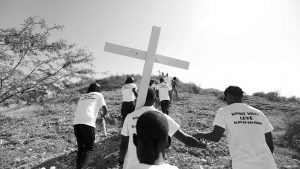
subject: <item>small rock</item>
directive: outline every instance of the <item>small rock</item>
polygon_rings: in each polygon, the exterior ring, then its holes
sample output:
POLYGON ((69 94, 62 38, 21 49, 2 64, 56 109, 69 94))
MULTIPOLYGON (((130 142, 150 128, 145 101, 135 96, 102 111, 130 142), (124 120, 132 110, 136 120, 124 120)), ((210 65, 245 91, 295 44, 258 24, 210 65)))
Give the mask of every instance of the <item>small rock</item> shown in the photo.
POLYGON ((299 167, 296 165, 291 165, 287 166, 284 166, 283 169, 297 169, 299 167))
POLYGON ((207 164, 207 160, 205 159, 200 159, 200 161, 203 165, 207 164))

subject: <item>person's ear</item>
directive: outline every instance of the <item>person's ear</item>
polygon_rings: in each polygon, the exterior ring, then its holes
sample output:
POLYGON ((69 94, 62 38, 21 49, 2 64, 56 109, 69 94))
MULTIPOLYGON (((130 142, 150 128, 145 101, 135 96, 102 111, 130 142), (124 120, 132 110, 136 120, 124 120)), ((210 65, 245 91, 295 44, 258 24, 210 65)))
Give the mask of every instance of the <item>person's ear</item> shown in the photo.
POLYGON ((168 136, 167 141, 166 148, 165 146, 166 149, 170 147, 171 143, 171 138, 172 137, 168 136))
POLYGON ((137 141, 138 137, 137 139, 138 136, 135 134, 133 134, 133 142, 136 147, 138 146, 137 141))

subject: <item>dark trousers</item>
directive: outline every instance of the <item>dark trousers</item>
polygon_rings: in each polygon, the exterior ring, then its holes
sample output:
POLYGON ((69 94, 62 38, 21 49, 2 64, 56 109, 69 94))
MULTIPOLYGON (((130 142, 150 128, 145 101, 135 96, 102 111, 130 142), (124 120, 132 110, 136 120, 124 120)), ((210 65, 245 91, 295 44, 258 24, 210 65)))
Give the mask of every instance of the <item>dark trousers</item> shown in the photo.
POLYGON ((74 133, 77 140, 78 149, 77 154, 76 165, 77 169, 86 168, 92 159, 91 158, 92 152, 93 152, 95 137, 95 129, 94 127, 82 124, 77 124, 75 125, 74 126, 74 133))
POLYGON ((134 101, 130 101, 132 102, 122 102, 121 110, 121 114, 124 122, 124 119, 125 121, 126 116, 135 110, 135 105, 136 105, 134 101))
POLYGON ((161 106, 162 112, 168 115, 169 115, 169 113, 170 101, 168 100, 163 100, 160 102, 161 106))

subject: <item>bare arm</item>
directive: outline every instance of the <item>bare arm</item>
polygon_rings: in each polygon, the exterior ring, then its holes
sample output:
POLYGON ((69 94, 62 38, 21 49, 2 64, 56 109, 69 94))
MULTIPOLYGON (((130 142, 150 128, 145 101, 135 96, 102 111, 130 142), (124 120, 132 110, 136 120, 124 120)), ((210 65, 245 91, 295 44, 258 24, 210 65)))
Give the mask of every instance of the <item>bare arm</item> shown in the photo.
POLYGON ((129 137, 130 136, 125 136, 121 135, 121 141, 120 145, 119 160, 118 158, 119 165, 123 165, 126 153, 128 149, 129 137))
POLYGON ((270 132, 266 133, 265 134, 265 139, 268 146, 271 152, 273 153, 274 149, 273 138, 272 137, 272 133, 270 132))
POLYGON ((225 129, 217 125, 216 124, 212 132, 204 134, 205 133, 198 133, 193 135, 195 138, 200 139, 202 138, 210 141, 218 142, 221 138, 222 137, 225 130, 225 129))
POLYGON ((106 105, 103 105, 102 108, 103 113, 102 117, 105 117, 107 113, 107 109, 106 105))
POLYGON ((180 129, 178 129, 174 135, 174 137, 183 143, 188 146, 202 148, 206 149, 204 148, 206 148, 206 144, 203 143, 199 141, 195 138, 185 133, 180 129))
POLYGON ((170 100, 170 104, 172 101, 172 90, 169 90, 168 92, 170 100))
POLYGON ((132 90, 136 98, 138 97, 138 92, 137 94, 136 88, 132 88, 132 90))

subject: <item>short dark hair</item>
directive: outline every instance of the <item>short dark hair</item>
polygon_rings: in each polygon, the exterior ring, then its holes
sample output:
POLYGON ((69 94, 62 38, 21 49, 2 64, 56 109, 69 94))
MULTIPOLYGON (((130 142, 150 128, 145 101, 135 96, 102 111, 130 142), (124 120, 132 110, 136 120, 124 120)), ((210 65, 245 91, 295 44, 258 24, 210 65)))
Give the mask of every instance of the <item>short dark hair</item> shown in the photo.
POLYGON ((134 78, 130 76, 130 77, 127 78, 125 82, 125 84, 133 83, 134 82, 134 78))
POLYGON ((101 89, 100 84, 96 83, 92 83, 92 85, 91 83, 87 90, 87 93, 94 92, 101 92, 101 89))
POLYGON ((149 87, 148 90, 146 98, 146 101, 144 102, 149 103, 154 103, 156 96, 156 94, 155 90, 149 87))
POLYGON ((225 99, 228 94, 233 95, 231 96, 239 97, 239 98, 243 97, 243 93, 245 93, 240 87, 236 86, 230 86, 226 88, 224 92, 225 99))
POLYGON ((163 142, 166 138, 167 136, 168 138, 169 127, 167 119, 163 113, 156 111, 147 111, 141 115, 137 121, 136 127, 136 131, 139 138, 144 141, 148 142, 149 141, 159 143, 163 142))
POLYGON ((149 87, 150 86, 155 82, 152 78, 149 83, 149 87))

